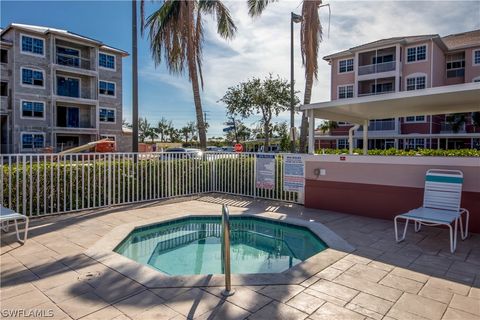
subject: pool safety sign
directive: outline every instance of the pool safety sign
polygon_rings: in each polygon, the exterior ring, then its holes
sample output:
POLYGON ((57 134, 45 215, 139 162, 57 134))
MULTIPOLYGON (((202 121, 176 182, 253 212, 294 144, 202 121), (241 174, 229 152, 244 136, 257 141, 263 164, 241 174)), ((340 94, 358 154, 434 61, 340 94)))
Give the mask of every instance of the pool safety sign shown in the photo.
POLYGON ((298 192, 303 192, 304 190, 305 179, 304 178, 304 163, 302 155, 284 155, 284 174, 283 187, 285 191, 298 192))
POLYGON ((274 189, 275 183, 275 154, 258 154, 256 157, 256 188, 267 189, 274 189))

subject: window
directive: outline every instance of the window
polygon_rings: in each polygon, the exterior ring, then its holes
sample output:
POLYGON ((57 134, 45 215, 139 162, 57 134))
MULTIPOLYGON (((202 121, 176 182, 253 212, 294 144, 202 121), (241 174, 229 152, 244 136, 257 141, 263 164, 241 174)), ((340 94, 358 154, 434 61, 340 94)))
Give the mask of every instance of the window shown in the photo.
POLYGON ((339 63, 339 73, 353 72, 353 59, 347 59, 345 60, 340 60, 339 63))
POLYGON ((21 117, 24 118, 44 118, 44 113, 45 105, 43 102, 27 101, 22 100, 21 103, 21 117))
POLYGON ((421 149, 425 148, 425 139, 421 138, 409 138, 411 139, 406 139, 405 148, 410 150, 413 149, 421 149))
POLYGON ((339 86, 338 89, 338 99, 353 98, 353 85, 348 85, 344 86, 339 86))
POLYGON ((407 83, 407 91, 417 90, 426 88, 426 76, 417 76, 419 77, 412 76, 414 77, 409 77, 406 79, 407 83))
POLYGON ((473 65, 480 65, 480 50, 474 50, 473 53, 473 65))
POLYGON ((56 50, 57 54, 57 63, 61 65, 64 65, 78 68, 79 66, 80 68, 80 51, 76 49, 72 48, 57 46, 56 50))
POLYGON ((106 122, 115 123, 116 119, 115 118, 115 109, 105 108, 100 108, 99 111, 99 121, 102 122, 106 122))
POLYGON ((2 81, 1 84, 1 88, 0 92, 1 92, 0 96, 8 96, 8 82, 2 81))
POLYGON ((24 53, 38 55, 44 56, 44 39, 23 35, 21 37, 21 52, 24 53))
POLYGON ((80 127, 80 109, 76 107, 71 107, 59 106, 58 105, 56 115, 57 113, 57 126, 60 127, 69 127, 76 128, 80 127))
POLYGON ((1 50, 0 57, 0 62, 3 63, 8 63, 8 50, 4 49, 1 49, 0 52, 1 50))
POLYGON ((115 96, 115 83, 111 82, 101 81, 99 81, 99 94, 103 95, 114 96, 115 96))
POLYGON ((394 57, 393 54, 388 54, 390 55, 379 56, 373 57, 372 60, 372 64, 378 64, 383 63, 390 62, 394 61, 394 57))
POLYGON ((424 122, 425 122, 425 116, 421 115, 423 116, 411 116, 405 117, 405 122, 407 123, 424 122))
POLYGON ((100 138, 103 139, 108 139, 112 141, 116 141, 116 139, 115 135, 100 135, 100 138))
POLYGON ((458 77, 463 77, 464 75, 465 61, 465 55, 463 52, 461 53, 449 55, 446 58, 446 59, 447 78, 458 77))
POLYGON ((337 149, 347 149, 349 148, 348 139, 338 139, 337 142, 337 149))
POLYGON ((393 83, 389 82, 391 83, 386 83, 372 84, 371 87, 371 93, 383 93, 392 92, 393 90, 393 83))
POLYGON ((407 49, 407 62, 412 62, 426 60, 426 45, 421 45, 423 46, 412 47, 407 49))
POLYGON ((115 57, 116 56, 103 53, 99 53, 99 66, 103 68, 111 69, 115 69, 115 57))
POLYGON ((22 74, 22 84, 27 85, 43 87, 44 85, 44 76, 43 71, 26 68, 21 68, 22 74))
POLYGON ((21 134, 22 140, 22 149, 30 150, 34 149, 43 148, 45 144, 45 138, 43 133, 23 133, 21 134))
POLYGON ((61 76, 57 76, 57 95, 62 96, 75 97, 79 98, 80 96, 80 79, 78 78, 74 78, 61 76))

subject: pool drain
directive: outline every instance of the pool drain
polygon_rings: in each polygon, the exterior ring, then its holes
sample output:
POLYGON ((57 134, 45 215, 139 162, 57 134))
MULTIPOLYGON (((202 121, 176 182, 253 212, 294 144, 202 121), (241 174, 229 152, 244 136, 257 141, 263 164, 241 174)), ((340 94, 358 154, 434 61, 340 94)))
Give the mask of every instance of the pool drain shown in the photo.
POLYGON ((78 276, 78 280, 81 281, 87 281, 87 282, 99 277, 100 276, 100 272, 84 272, 86 273, 82 273, 78 276))

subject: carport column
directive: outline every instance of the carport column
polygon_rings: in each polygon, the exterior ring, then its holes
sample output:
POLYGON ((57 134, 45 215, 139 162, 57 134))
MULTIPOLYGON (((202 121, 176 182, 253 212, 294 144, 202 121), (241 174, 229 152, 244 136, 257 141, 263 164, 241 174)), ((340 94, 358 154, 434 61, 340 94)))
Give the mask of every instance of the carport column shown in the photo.
POLYGON ((363 129, 363 154, 366 155, 367 155, 368 151, 368 128, 369 120, 364 120, 363 129))
POLYGON ((314 154, 315 142, 314 131, 315 133, 315 124, 314 111, 315 110, 311 109, 307 112, 309 112, 308 117, 309 115, 309 126, 308 145, 308 153, 310 154, 314 154))

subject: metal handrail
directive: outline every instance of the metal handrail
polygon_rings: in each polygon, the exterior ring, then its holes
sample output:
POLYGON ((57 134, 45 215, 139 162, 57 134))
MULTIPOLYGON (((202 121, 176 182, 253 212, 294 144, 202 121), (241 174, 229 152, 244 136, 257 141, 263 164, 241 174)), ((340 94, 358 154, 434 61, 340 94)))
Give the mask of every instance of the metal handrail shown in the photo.
POLYGON ((222 268, 225 275, 225 290, 221 292, 223 296, 232 296, 235 292, 231 287, 231 267, 230 262, 231 264, 230 257, 230 230, 229 211, 227 205, 224 204, 222 208, 222 239, 221 237, 222 243, 222 268))

